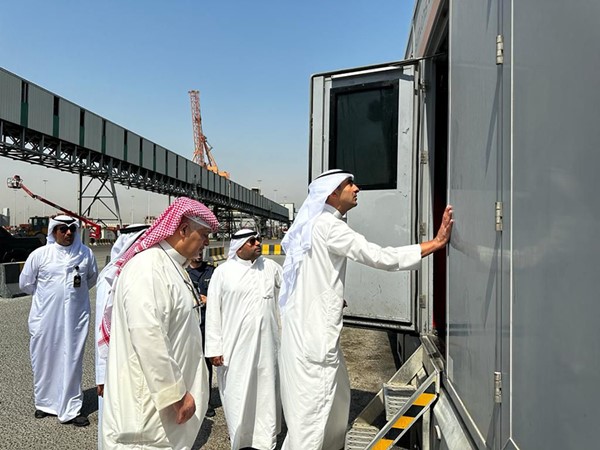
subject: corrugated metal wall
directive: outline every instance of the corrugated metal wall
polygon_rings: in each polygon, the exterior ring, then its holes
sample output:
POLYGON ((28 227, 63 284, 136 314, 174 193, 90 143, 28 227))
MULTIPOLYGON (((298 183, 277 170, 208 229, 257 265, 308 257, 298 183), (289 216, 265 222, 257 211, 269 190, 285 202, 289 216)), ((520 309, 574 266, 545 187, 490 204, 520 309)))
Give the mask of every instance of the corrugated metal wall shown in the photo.
POLYGON ((176 177, 181 180, 185 180, 183 181, 189 182, 187 176, 186 158, 183 157, 179 155, 176 155, 177 161, 177 173, 176 177))
POLYGON ((58 137, 61 139, 74 144, 79 145, 80 127, 80 107, 68 101, 61 98, 59 101, 59 133, 58 137))
POLYGON ((151 142, 144 138, 142 140, 142 167, 150 170, 154 170, 154 143, 151 142))
POLYGON ((177 155, 174 153, 165 149, 167 157, 167 171, 166 171, 168 176, 175 178, 177 177, 177 155))
POLYGON ((189 183, 193 183, 200 184, 201 182, 201 167, 197 164, 192 161, 188 160, 187 163, 187 179, 189 183))
POLYGON ((116 158, 121 160, 125 160, 124 153, 124 142, 125 130, 121 127, 109 121, 105 121, 105 154, 116 158))
POLYGON ((0 69, 0 118, 15 123, 20 123, 21 105, 21 88, 22 82, 20 78, 0 69))
POLYGON ((102 152, 102 137, 103 119, 99 116, 86 110, 84 114, 84 146, 89 149, 102 152))
POLYGON ((31 129, 45 134, 52 135, 53 127, 53 115, 54 95, 47 91, 42 89, 35 85, 29 84, 28 103, 28 121, 27 126, 31 129))
POLYGON ((167 175, 167 151, 165 148, 155 144, 155 171, 160 174, 167 175))
POLYGON ((127 131, 127 144, 126 161, 133 164, 138 165, 140 164, 141 142, 141 137, 134 133, 127 131))

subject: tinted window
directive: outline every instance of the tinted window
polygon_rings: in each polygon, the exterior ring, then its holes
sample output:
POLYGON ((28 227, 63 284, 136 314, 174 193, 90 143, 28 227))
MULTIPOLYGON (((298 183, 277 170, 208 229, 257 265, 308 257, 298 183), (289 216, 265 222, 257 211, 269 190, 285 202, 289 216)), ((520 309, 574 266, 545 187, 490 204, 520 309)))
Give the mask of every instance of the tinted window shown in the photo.
POLYGON ((331 115, 330 119, 329 168, 341 168, 353 172, 357 185, 362 189, 392 189, 397 187, 398 102, 398 82, 375 83, 334 89, 331 90, 331 115))

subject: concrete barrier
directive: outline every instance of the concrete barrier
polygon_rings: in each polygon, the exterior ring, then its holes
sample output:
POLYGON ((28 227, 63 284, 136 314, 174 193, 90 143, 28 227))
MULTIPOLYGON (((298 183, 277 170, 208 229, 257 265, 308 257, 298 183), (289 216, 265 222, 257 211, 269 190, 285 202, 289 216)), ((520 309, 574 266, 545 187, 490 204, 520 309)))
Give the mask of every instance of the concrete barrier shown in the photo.
POLYGON ((262 244, 262 255, 285 255, 285 252, 281 245, 282 244, 262 244))
POLYGON ((0 264, 0 297, 5 298, 14 298, 14 297, 27 295, 20 290, 19 285, 19 276, 24 266, 24 262, 15 262, 13 263, 4 263, 0 264))
POLYGON ((225 260, 227 258, 225 254, 225 248, 223 247, 212 247, 207 249, 207 261, 211 262, 213 265, 217 266, 219 261, 225 260))

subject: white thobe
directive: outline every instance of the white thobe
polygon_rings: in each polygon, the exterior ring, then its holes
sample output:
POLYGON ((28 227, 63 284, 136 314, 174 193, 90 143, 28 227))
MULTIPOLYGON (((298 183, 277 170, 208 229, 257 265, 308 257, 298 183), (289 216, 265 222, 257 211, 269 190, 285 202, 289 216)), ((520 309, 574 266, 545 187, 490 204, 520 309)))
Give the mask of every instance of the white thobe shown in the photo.
POLYGON ((110 342, 105 379, 103 422, 103 446, 104 450, 125 448, 148 449, 162 448, 187 449, 192 447, 207 409, 208 399, 208 373, 203 359, 202 340, 198 324, 199 318, 191 283, 183 266, 187 260, 164 241, 136 255, 128 262, 115 282, 110 342), (185 424, 177 424, 173 404, 182 399, 187 390, 196 402, 196 412, 185 424))
POLYGON ((89 289, 95 284, 97 276, 97 267, 95 257, 89 248, 79 243, 68 246, 63 246, 56 243, 50 243, 37 249, 27 258, 19 279, 20 289, 26 293, 33 294, 31 308, 29 316, 30 350, 33 373, 35 409, 58 416, 59 421, 66 422, 76 417, 80 412, 83 400, 82 385, 84 348, 88 332, 90 308, 89 289), (77 272, 82 279, 79 287, 74 287, 74 279, 77 272))
POLYGON ((339 343, 343 323, 344 283, 347 258, 371 267, 392 271, 418 268, 421 260, 420 245, 394 248, 390 247, 382 248, 367 241, 365 237, 355 232, 342 220, 339 212, 327 204, 323 213, 316 219, 312 233, 312 248, 305 256, 299 267, 295 285, 292 289, 287 303, 282 312, 282 338, 279 362, 281 378, 283 410, 288 430, 283 449, 288 450, 337 450, 343 448, 349 413, 350 399, 350 385, 344 358, 339 343))
POLYGON ((223 356, 224 364, 216 368, 219 388, 233 450, 248 447, 264 450, 274 449, 280 426, 281 413, 278 378, 277 357, 279 341, 278 310, 276 294, 282 279, 282 267, 273 261, 260 257, 254 263, 242 260, 235 256, 215 269, 208 289, 206 321, 206 353, 208 357, 223 356))
MULTIPOLYGON (((115 275, 116 271, 115 261, 111 261, 99 274, 96 289, 95 327, 95 369, 96 385, 105 385, 106 359, 99 353, 98 344, 100 337, 100 326, 102 322, 104 311, 115 275)), ((102 449, 102 423, 104 398, 98 395, 98 450, 102 449)))

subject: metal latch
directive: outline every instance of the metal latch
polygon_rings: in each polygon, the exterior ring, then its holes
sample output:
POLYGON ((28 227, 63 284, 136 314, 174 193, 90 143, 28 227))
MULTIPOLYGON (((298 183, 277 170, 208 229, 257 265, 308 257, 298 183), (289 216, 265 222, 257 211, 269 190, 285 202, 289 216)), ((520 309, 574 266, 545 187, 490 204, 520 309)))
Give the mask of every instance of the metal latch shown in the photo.
POLYGON ((419 295, 419 306, 421 309, 425 309, 427 305, 427 296, 423 294, 421 295, 419 295))
POLYGON ((426 236, 427 231, 427 227, 426 223, 422 222, 420 223, 419 224, 419 235, 422 236, 426 236))
POLYGON ((425 150, 421 152, 420 157, 420 163, 423 164, 428 164, 429 158, 428 152, 429 151, 425 150))
POLYGON ((498 65, 502 65, 504 61, 504 44, 503 35, 497 35, 496 42, 496 64, 498 65))
POLYGON ((503 229, 503 202, 495 202, 495 227, 496 231, 502 231, 503 229))
POLYGON ((494 403, 502 403, 502 376, 501 372, 494 372, 494 403))

